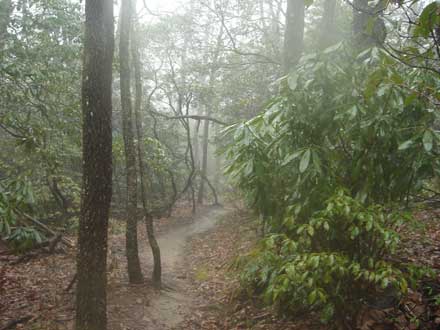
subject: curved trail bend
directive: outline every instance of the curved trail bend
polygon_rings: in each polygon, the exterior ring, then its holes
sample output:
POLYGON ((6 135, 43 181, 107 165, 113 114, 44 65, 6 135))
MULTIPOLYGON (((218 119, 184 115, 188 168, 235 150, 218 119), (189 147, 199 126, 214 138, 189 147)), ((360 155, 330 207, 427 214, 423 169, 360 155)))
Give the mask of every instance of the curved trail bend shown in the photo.
MULTIPOLYGON (((188 289, 189 281, 186 277, 188 269, 184 262, 185 245, 188 239, 195 235, 203 233, 215 227, 217 221, 228 212, 222 208, 212 208, 211 210, 197 217, 193 223, 172 228, 166 233, 157 238, 161 249, 163 280, 165 290, 157 291, 153 290, 147 285, 119 285, 109 289, 109 330, 169 330, 177 327, 186 315, 190 314, 195 303, 188 289)), ((148 244, 140 244, 140 259, 144 266, 144 276, 150 276, 152 267, 152 257, 148 244)))

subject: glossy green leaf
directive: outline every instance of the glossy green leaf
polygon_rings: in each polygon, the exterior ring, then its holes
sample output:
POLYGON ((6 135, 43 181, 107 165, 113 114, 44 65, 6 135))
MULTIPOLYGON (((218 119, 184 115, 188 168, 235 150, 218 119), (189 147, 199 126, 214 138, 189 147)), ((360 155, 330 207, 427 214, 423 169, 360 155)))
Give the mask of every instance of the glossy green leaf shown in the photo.
POLYGON ((430 130, 426 130, 423 136, 423 143, 424 149, 428 152, 430 152, 432 150, 433 146, 433 135, 430 130))
POLYGON ((311 156, 311 152, 310 149, 308 149, 303 153, 299 166, 299 171, 302 173, 304 173, 307 169, 309 165, 311 156))

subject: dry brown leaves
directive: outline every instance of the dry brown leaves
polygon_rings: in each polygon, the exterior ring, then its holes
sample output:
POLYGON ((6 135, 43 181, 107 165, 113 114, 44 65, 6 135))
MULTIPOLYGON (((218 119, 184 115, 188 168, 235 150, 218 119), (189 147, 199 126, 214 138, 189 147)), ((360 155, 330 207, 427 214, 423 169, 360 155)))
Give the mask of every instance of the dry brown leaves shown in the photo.
MULTIPOLYGON (((10 329, 34 329, 57 330, 71 329, 74 318, 74 289, 69 292, 65 292, 75 273, 75 262, 76 250, 72 249, 66 253, 50 254, 44 254, 38 255, 27 262, 12 265, 19 257, 10 253, 5 245, 0 242, 0 330, 15 321, 20 321, 10 329)), ((127 301, 139 301, 139 292, 127 286, 125 251, 125 221, 113 219, 110 224, 108 267, 109 291, 114 286, 119 288, 124 285, 124 291, 133 293, 131 297, 127 297, 127 301)), ((192 221, 191 208, 182 203, 177 206, 173 213, 172 217, 155 220, 155 230, 159 235, 175 226, 183 225, 192 221)), ((146 241, 145 226, 141 221, 139 225, 140 239, 146 241)), ((113 309, 111 305, 110 312, 116 312, 117 308, 113 309)), ((120 306, 123 308, 131 306, 120 306)))
POLYGON ((64 290, 73 276, 74 270, 74 255, 70 253, 68 254, 42 255, 26 263, 22 263, 17 265, 12 265, 4 259, 1 261, 0 278, 0 329, 14 321, 18 321, 22 319, 23 323, 16 326, 17 329, 25 328, 28 329, 62 329, 62 325, 71 321, 72 317, 72 309, 71 296, 64 293, 64 290))
POLYGON ((299 320, 292 322, 280 319, 272 310, 264 308, 249 300, 238 297, 240 291, 236 272, 231 266, 237 256, 245 254, 251 250, 256 241, 257 235, 255 224, 249 214, 237 210, 231 213, 211 232, 195 237, 190 241, 187 253, 187 263, 189 267, 189 276, 192 280, 194 295, 198 297, 199 303, 192 315, 188 316, 179 329, 215 330, 220 329, 236 330, 243 329, 277 330, 302 329, 322 329, 317 323, 304 320, 299 320))
MULTIPOLYGON (((180 276, 191 279, 191 291, 197 298, 197 304, 192 313, 179 328, 184 329, 210 330, 225 329, 235 330, 242 329, 287 330, 324 329, 312 316, 306 314, 302 320, 289 321, 279 318, 273 310, 259 306, 257 300, 242 299, 239 294, 237 275, 230 266, 238 255, 245 254, 251 250, 257 236, 255 227, 249 215, 235 210, 212 231, 193 238, 186 252, 186 265, 180 276)), ((74 313, 73 294, 64 292, 75 271, 75 251, 71 250, 66 254, 43 255, 28 262, 12 266, 9 262, 17 257, 7 255, 2 247, 0 254, 0 330, 11 321, 26 318, 23 322, 16 325, 15 329, 37 329, 58 330, 71 328, 74 313)), ((383 309, 365 308, 360 312, 356 328, 360 330, 391 330, 440 329, 440 309, 432 298, 436 293, 440 294, 440 279, 435 279, 428 283, 432 291, 410 292, 395 308, 383 309)), ((401 232, 405 242, 398 255, 401 260, 440 269, 440 211, 425 211, 417 214, 417 219, 426 226, 424 230, 415 230, 411 228, 402 228, 401 232)), ((124 234, 123 222, 113 222, 109 246, 109 271, 110 287, 126 285, 124 234)), ((192 222, 191 210, 185 206, 179 206, 172 218, 155 221, 156 229, 159 235, 177 226, 192 222)), ((118 311, 129 306, 118 306, 122 300, 117 299, 109 307, 109 312, 118 316, 118 311)), ((144 225, 140 223, 141 240, 145 239, 144 225)), ((145 300, 138 295, 133 294, 133 301, 145 300)), ((122 290, 126 296, 133 290, 122 290)), ((129 305, 130 299, 124 299, 129 305)))
MULTIPOLYGON (((238 289, 237 276, 228 267, 238 255, 248 252, 251 248, 256 239, 255 228, 249 220, 249 216, 238 212, 228 219, 224 220, 213 232, 193 239, 190 243, 190 249, 187 254, 191 270, 189 275, 193 282, 194 290, 201 302, 197 309, 182 325, 182 329, 201 329, 205 330, 224 329, 323 329, 324 327, 315 321, 316 317, 307 314, 304 319, 291 322, 282 320, 271 310, 258 305, 255 301, 238 297, 238 289)), ((430 292, 428 297, 425 291, 416 292, 412 291, 400 301, 398 307, 385 309, 365 308, 360 311, 357 323, 353 328, 361 330, 413 330, 420 329, 429 330, 440 329, 440 306, 437 306, 431 297, 436 293, 440 294, 440 282, 438 278, 429 284, 434 292, 430 292)), ((416 230, 409 226, 401 229, 404 243, 398 257, 403 261, 431 267, 437 271, 440 267, 440 210, 420 212, 416 214, 418 221, 424 226, 424 230, 416 230)))

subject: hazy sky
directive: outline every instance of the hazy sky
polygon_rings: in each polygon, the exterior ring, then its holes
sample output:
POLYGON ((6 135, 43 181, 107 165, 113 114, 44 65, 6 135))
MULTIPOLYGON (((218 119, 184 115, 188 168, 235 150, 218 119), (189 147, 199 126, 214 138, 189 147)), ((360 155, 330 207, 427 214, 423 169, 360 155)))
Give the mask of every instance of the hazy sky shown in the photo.
MULTIPOLYGON (((172 11, 176 9, 182 1, 183 0, 144 0, 149 9, 153 11, 172 11)), ((138 6, 141 8, 143 5, 143 0, 138 0, 138 6)))
MULTIPOLYGON (((155 15, 165 15, 168 13, 172 13, 183 3, 187 0, 136 0, 136 4, 137 12, 141 21, 146 22, 151 22, 151 20, 155 20, 158 16, 155 15), (144 3, 148 8, 154 15, 154 16, 150 15, 145 9, 144 3)), ((119 17, 120 5, 121 0, 116 0, 114 3, 114 17, 119 17)))

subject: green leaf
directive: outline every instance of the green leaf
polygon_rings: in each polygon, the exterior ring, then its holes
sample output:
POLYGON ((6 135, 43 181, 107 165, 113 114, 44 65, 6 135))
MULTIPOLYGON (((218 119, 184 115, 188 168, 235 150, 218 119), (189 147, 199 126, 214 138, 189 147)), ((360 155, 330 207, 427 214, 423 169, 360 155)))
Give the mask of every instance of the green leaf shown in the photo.
POLYGON ((438 12, 440 5, 435 1, 425 7, 422 12, 419 19, 418 24, 413 32, 416 36, 429 37, 430 33, 438 24, 440 20, 438 12))
POLYGON ((297 73, 292 73, 288 75, 287 82, 289 87, 293 92, 297 87, 298 83, 298 79, 299 77, 297 73))
POLYGON ((304 153, 302 157, 300 162, 299 169, 300 173, 302 173, 306 171, 309 165, 310 161, 311 153, 310 149, 307 149, 304 153))
POLYGON ((405 98, 404 102, 404 106, 408 106, 414 101, 417 99, 417 94, 415 93, 413 93, 409 95, 405 98))
POLYGON ((429 152, 432 150, 433 146, 433 136, 431 132, 432 131, 426 130, 423 136, 423 144, 426 151, 429 152))
POLYGON ((313 290, 308 296, 308 302, 311 306, 316 300, 317 296, 317 290, 313 290))
POLYGON ((308 8, 309 7, 313 4, 314 0, 305 0, 304 3, 305 7, 308 8))
POLYGON ((323 53, 326 54, 327 54, 337 51, 342 46, 342 42, 338 42, 340 43, 337 43, 325 49, 323 53))
POLYGON ((400 288, 402 292, 406 293, 408 289, 408 285, 405 279, 401 279, 400 284, 400 288))
POLYGON ((352 240, 356 238, 359 235, 360 231, 359 233, 359 229, 358 227, 354 227, 351 231, 351 238, 352 240))
POLYGON ((382 289, 384 289, 388 287, 389 283, 388 277, 387 279, 386 277, 382 279, 381 284, 382 289))
POLYGON ((366 230, 369 231, 372 229, 373 225, 373 221, 369 219, 368 219, 366 223, 366 230))
POLYGON ((398 150, 405 150, 409 148, 413 143, 413 141, 412 140, 408 140, 399 145, 398 150))
POLYGON ((298 151, 286 157, 282 163, 281 166, 285 166, 291 162, 295 159, 299 157, 303 151, 301 150, 302 151, 298 151))
POLYGON ((322 173, 321 162, 319 156, 316 152, 313 152, 313 156, 312 158, 315 169, 317 172, 322 173))

